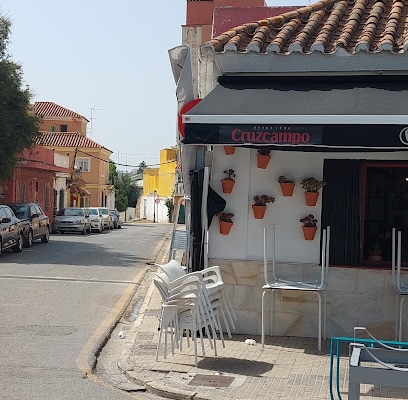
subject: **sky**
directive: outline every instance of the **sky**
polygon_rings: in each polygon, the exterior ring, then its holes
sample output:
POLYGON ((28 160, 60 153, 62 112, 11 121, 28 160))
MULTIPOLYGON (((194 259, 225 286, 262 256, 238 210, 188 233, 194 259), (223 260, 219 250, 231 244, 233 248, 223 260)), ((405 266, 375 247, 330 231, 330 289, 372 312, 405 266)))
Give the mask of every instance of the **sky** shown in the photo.
MULTIPOLYGON (((12 60, 22 66, 24 81, 29 87, 34 96, 32 101, 42 101, 53 102, 80 114, 89 119, 87 136, 112 151, 111 159, 116 163, 119 171, 130 171, 136 168, 143 161, 150 166, 159 164, 159 150, 176 145, 177 103, 175 93, 176 88, 169 61, 168 50, 181 44, 182 28, 186 21, 186 0, 120 0, 116 2, 96 0, 73 0, 66 2, 51 0, 0 0, 0 13, 12 21, 10 41, 8 51, 12 60)), ((267 6, 310 4, 309 1, 269 0, 267 6)))

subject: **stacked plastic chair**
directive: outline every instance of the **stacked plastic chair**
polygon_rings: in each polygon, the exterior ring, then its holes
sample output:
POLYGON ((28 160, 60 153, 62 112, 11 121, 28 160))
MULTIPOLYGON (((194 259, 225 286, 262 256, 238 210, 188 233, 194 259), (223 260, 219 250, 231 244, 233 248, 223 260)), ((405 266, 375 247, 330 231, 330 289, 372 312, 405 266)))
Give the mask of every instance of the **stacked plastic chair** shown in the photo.
POLYGON ((221 345, 225 346, 221 327, 220 316, 223 318, 224 324, 228 324, 223 309, 223 304, 219 297, 213 295, 210 299, 202 274, 198 272, 183 275, 175 279, 170 280, 167 274, 163 273, 155 273, 153 277, 154 284, 159 291, 162 298, 162 305, 160 319, 158 344, 156 354, 157 361, 164 336, 164 359, 167 355, 168 335, 170 335, 171 351, 173 355, 176 348, 182 350, 182 339, 186 334, 188 347, 190 344, 189 338, 192 338, 194 345, 194 354, 195 364, 197 367, 197 331, 200 337, 201 341, 202 356, 205 357, 205 353, 203 331, 204 331, 208 339, 210 347, 214 350, 215 355, 217 355, 216 341, 218 331, 223 344, 221 345))
POLYGON ((392 230, 392 287, 396 295, 396 305, 395 328, 395 336, 396 340, 402 341, 402 337, 403 313, 404 302, 407 297, 408 293, 408 282, 403 282, 401 278, 401 231, 396 232, 395 227, 392 230))
MULTIPOLYGON (((234 322, 237 318, 228 295, 221 274, 219 266, 212 266, 196 272, 202 276, 205 287, 210 300, 219 299, 222 303, 223 309, 228 317, 229 323, 225 323, 225 327, 229 337, 231 338, 231 335, 229 325, 230 324, 232 329, 236 329, 234 322)), ((186 268, 181 265, 177 260, 172 259, 167 264, 154 264, 157 266, 166 274, 170 282, 183 276, 186 276, 186 268)))

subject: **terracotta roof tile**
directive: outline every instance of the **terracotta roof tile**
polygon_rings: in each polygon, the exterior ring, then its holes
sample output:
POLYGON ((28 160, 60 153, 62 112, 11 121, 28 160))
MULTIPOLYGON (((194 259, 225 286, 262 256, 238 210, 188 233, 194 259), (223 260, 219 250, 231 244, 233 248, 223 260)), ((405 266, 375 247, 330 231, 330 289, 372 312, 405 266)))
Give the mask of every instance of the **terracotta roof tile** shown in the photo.
POLYGON ((41 135, 38 139, 36 145, 46 146, 67 147, 96 148, 105 149, 109 151, 108 149, 78 132, 41 132, 41 135))
POLYGON ((85 117, 79 114, 68 109, 58 105, 52 102, 35 102, 32 107, 32 110, 36 113, 34 114, 40 115, 44 117, 64 117, 79 118, 83 118, 89 121, 85 117))
POLYGON ((396 53, 402 53, 408 51, 408 1, 405 5, 404 0, 323 0, 311 5, 273 17, 239 26, 220 35, 203 44, 203 47, 209 47, 215 52, 219 53, 229 50, 240 52, 253 52, 264 53, 273 52, 284 54, 294 52, 309 53, 315 51, 326 53, 332 53, 339 49, 352 54, 360 51, 373 52, 390 51, 396 53))

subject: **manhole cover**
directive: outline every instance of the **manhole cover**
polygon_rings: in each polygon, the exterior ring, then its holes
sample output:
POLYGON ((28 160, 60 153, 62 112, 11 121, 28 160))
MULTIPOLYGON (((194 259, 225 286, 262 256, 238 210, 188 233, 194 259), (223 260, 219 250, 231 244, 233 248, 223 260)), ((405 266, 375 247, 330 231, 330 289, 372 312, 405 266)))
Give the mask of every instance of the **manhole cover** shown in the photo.
POLYGON ((199 386, 216 387, 229 387, 232 382, 233 382, 234 378, 235 377, 225 376, 219 376, 209 375, 197 374, 189 383, 189 385, 199 386))

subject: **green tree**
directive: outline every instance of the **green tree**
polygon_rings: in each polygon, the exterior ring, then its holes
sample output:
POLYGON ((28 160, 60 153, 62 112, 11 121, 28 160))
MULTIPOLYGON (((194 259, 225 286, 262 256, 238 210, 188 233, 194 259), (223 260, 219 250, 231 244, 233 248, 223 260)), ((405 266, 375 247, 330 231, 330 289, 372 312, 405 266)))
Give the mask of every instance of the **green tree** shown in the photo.
POLYGON ((139 165, 137 170, 136 173, 138 174, 143 173, 144 170, 147 166, 145 162, 146 161, 142 161, 139 165))
POLYGON ((137 202, 138 197, 140 196, 140 192, 138 188, 132 183, 129 175, 124 173, 120 173, 116 172, 116 180, 114 180, 115 192, 115 205, 118 211, 125 211, 129 207, 135 207, 137 202))
POLYGON ((0 154, 0 179, 9 179, 12 175, 13 168, 21 153, 24 149, 32 147, 36 139, 39 135, 38 128, 38 118, 30 112, 30 100, 32 96, 28 88, 23 89, 23 75, 21 66, 11 61, 7 52, 7 48, 9 41, 11 22, 5 17, 0 14, 0 83, 1 87, 0 94, 0 135, 1 139, 0 154))

